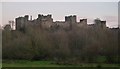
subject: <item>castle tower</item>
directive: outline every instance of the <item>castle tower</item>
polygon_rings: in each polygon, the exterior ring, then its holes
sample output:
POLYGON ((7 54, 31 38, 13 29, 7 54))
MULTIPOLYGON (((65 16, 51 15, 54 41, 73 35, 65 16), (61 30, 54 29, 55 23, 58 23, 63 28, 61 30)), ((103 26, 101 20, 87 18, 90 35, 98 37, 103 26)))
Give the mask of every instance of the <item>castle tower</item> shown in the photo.
POLYGON ((23 16, 25 17, 19 17, 15 19, 16 25, 16 30, 22 30, 26 28, 24 27, 26 27, 29 20, 28 21, 29 16, 27 15, 23 16))
POLYGON ((76 23, 76 15, 74 15, 71 17, 72 23, 76 23))
POLYGON ((71 16, 73 15, 69 16, 65 16, 65 22, 76 23, 76 15, 71 16))
POLYGON ((53 22, 52 15, 48 14, 49 15, 44 15, 38 14, 37 22, 38 22, 40 27, 43 28, 49 28, 52 24, 53 22))
POLYGON ((29 16, 27 15, 24 16, 25 23, 29 20, 29 16))
POLYGON ((72 29, 74 23, 75 24, 77 22, 76 19, 76 15, 71 16, 73 15, 69 16, 65 16, 65 23, 69 23, 69 28, 72 29))

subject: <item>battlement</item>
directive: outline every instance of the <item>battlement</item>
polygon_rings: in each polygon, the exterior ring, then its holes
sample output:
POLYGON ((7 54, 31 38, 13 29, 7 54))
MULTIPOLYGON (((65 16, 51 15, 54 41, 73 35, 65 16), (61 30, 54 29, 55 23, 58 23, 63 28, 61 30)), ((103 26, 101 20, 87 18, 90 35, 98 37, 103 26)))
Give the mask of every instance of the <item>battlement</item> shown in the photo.
MULTIPOLYGON (((30 26, 35 26, 43 28, 50 28, 52 26, 53 28, 54 25, 58 25, 65 28, 68 27, 72 29, 73 25, 80 27, 87 27, 87 19, 80 19, 80 22, 77 22, 77 21, 76 17, 77 19, 76 15, 65 16, 65 21, 59 21, 53 22, 53 19, 51 14, 46 15, 38 14, 38 18, 33 20, 32 21, 32 17, 31 15, 31 20, 29 20, 29 15, 25 15, 24 17, 20 17, 16 18, 16 29, 18 30, 23 29, 29 25, 30 26)), ((106 21, 102 21, 99 19, 95 19, 95 23, 94 26, 101 28, 106 27, 106 21)))
POLYGON ((50 14, 46 15, 38 14, 38 19, 51 19, 52 17, 52 15, 50 14))

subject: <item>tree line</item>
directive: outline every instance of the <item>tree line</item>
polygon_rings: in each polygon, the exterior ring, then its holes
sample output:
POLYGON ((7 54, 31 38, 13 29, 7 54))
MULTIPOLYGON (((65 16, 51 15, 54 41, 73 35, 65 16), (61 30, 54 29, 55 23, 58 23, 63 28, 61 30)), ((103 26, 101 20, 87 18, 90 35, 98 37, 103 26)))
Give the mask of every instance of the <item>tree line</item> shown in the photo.
POLYGON ((118 40, 119 29, 112 29, 106 28, 106 29, 90 27, 81 27, 73 26, 72 30, 63 30, 65 29, 53 30, 54 29, 48 30, 42 29, 38 27, 39 28, 29 27, 24 29, 24 32, 23 30, 19 31, 15 30, 14 31, 4 30, 2 32, 2 54, 3 60, 6 59, 17 60, 15 59, 24 60, 51 60, 57 62, 55 63, 64 64, 70 64, 89 63, 119 63, 120 61, 118 60, 119 56, 118 47, 119 46, 118 42, 119 38, 118 40))

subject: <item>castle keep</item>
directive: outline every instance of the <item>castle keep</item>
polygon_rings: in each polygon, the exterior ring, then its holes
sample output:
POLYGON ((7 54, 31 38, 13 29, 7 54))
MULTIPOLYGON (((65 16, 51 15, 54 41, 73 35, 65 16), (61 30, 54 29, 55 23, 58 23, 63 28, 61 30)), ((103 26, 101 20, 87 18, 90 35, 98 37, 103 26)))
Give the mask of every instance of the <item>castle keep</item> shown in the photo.
MULTIPOLYGON (((58 27, 57 28, 59 27, 60 28, 66 29, 67 28, 72 29, 72 26, 75 25, 79 27, 87 27, 88 26, 87 23, 87 19, 80 19, 80 20, 78 23, 77 21, 76 17, 77 19, 76 15, 66 16, 65 17, 65 21, 53 21, 52 15, 49 14, 47 15, 38 14, 38 15, 37 19, 32 20, 32 15, 29 21, 29 17, 30 16, 26 15, 23 17, 19 17, 15 19, 16 25, 16 30, 20 30, 26 28, 28 27, 26 26, 31 26, 38 27, 46 29, 58 27)), ((103 28, 106 27, 106 21, 96 20, 94 26, 97 27, 103 28)))

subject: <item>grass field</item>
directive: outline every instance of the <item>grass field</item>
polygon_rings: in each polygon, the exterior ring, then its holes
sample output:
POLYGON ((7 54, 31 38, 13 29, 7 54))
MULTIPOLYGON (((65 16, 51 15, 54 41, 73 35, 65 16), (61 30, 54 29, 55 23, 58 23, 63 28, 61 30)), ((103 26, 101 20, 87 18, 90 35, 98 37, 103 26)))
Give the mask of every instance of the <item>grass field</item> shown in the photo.
POLYGON ((2 63, 2 67, 120 67, 120 64, 103 64, 89 63, 83 63, 76 65, 60 65, 56 64, 51 61, 34 61, 20 60, 11 61, 13 60, 9 61, 6 61, 2 63))

